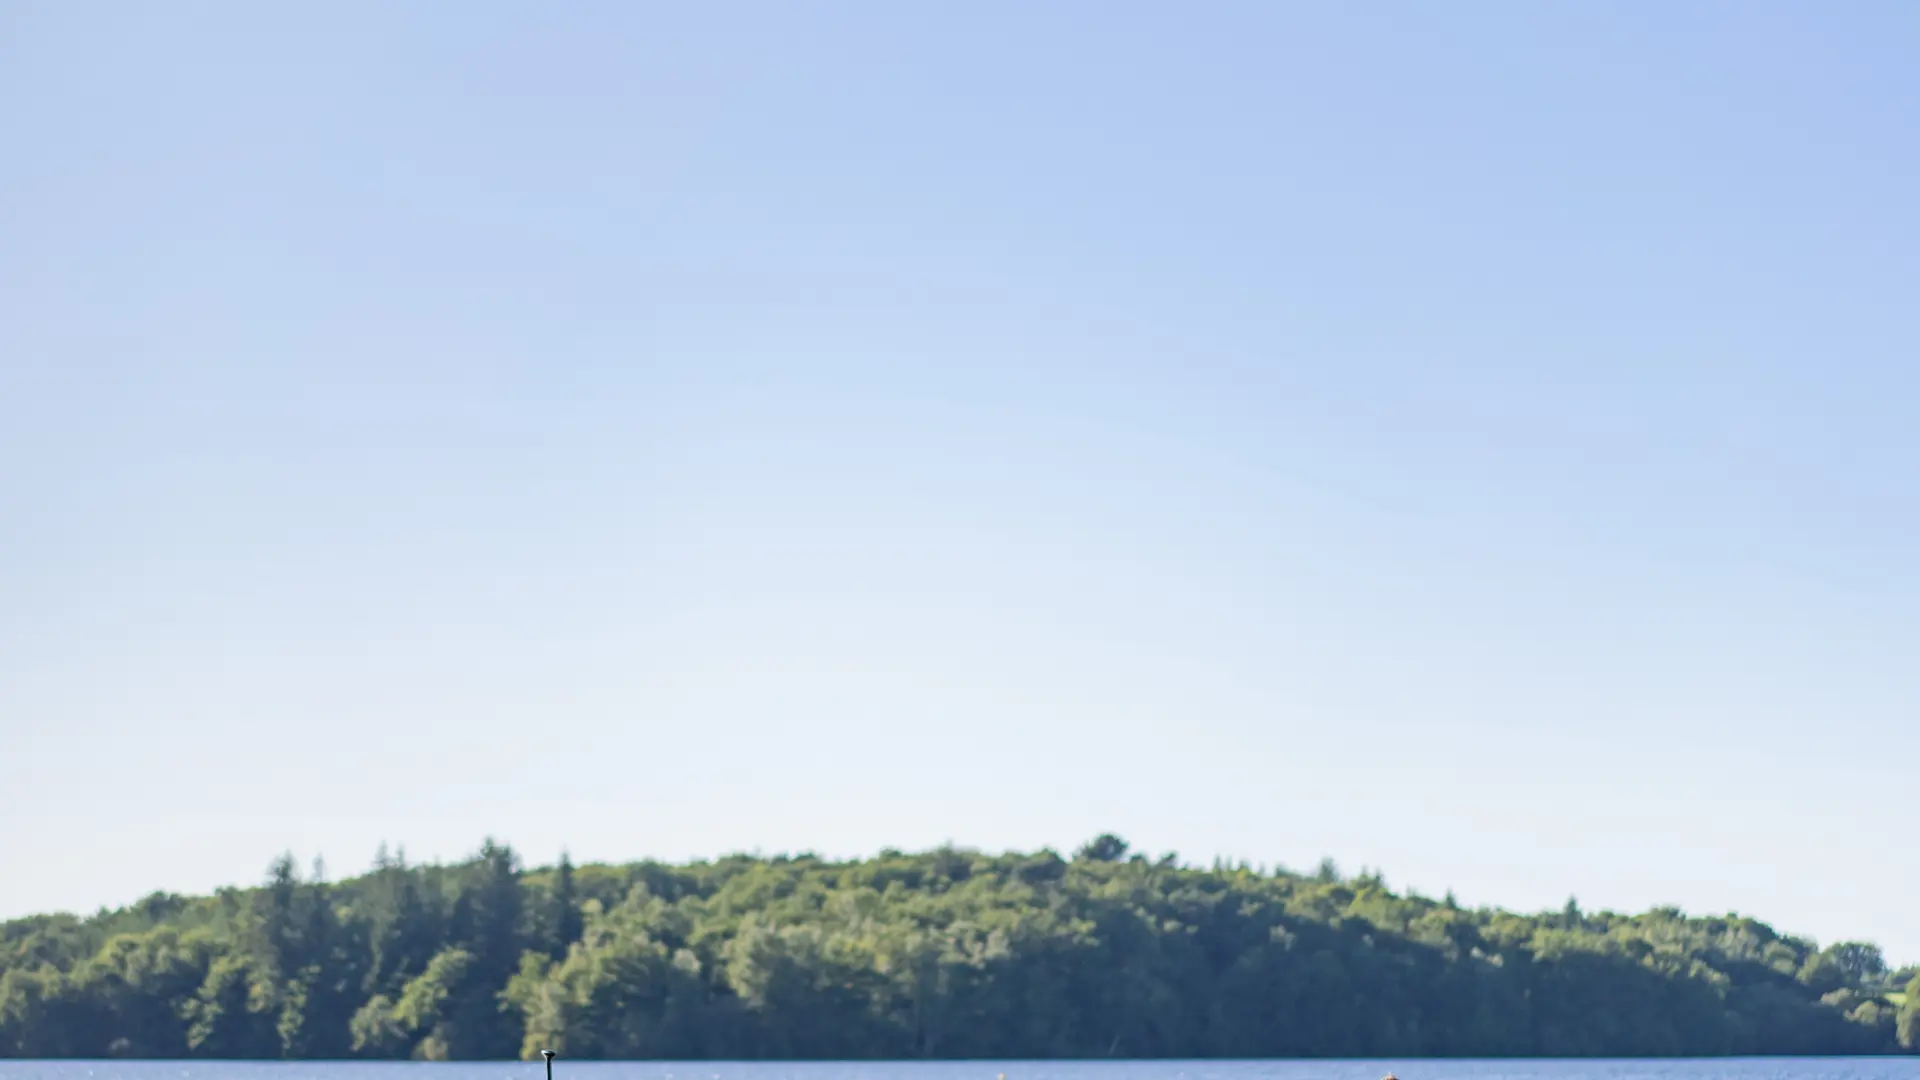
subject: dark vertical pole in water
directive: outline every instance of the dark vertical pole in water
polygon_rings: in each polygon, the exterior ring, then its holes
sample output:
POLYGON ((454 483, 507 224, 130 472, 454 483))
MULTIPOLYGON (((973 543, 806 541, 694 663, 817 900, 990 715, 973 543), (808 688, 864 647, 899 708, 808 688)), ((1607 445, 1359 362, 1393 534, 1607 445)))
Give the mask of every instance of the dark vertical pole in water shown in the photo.
POLYGON ((542 1050, 541 1052, 546 1064, 546 1070, 547 1080, 552 1080, 552 1062, 555 1056, 554 1050, 542 1050))

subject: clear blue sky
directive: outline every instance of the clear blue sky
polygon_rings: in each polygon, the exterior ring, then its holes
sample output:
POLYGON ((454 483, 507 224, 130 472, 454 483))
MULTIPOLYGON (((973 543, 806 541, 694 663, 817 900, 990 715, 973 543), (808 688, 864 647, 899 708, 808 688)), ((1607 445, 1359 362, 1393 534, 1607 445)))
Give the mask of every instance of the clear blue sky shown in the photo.
POLYGON ((539 861, 806 849, 854 855, 889 845, 1068 846, 1109 828, 1149 850, 1309 866, 1323 854, 1477 904, 1748 911, 1824 941, 1863 936, 1920 961, 1914 786, 1920 771, 1920 148, 1920 6, 1769 4, 38 4, 0 14, 0 762, 1 914, 96 905, 256 878, 282 848, 355 872, 382 840, 453 859, 494 833, 539 861))

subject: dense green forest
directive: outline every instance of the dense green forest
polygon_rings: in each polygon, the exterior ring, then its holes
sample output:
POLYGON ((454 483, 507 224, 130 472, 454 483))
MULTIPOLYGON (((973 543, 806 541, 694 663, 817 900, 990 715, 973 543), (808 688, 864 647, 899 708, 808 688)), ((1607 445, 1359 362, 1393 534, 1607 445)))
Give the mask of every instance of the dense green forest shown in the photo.
POLYGON ((731 858, 704 864, 523 868, 513 850, 490 842, 460 865, 411 866, 382 852, 370 874, 337 883, 280 859, 263 886, 196 899, 164 894, 87 919, 43 915, 0 925, 0 1056, 510 1059, 548 1046, 573 1057, 702 1059, 1850 1054, 1920 1052, 1920 971, 1891 972, 1874 947, 1850 943, 1822 949, 1747 918, 1586 912, 1570 901, 1563 911, 1527 916, 1392 892, 1377 875, 1344 876, 1329 862, 1310 875, 1221 864, 1206 870, 1130 855, 1123 841, 1105 835, 1075 854, 984 854, 951 848, 844 863, 811 857, 731 858))

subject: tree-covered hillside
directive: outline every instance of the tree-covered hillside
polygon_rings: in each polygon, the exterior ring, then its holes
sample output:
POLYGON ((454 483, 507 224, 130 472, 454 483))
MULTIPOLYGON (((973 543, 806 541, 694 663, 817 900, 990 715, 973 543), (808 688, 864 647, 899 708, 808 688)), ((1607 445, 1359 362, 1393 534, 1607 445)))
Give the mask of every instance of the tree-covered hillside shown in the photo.
POLYGON ((512 1058, 550 1046, 570 1056, 613 1058, 789 1058, 1852 1054, 1920 1051, 1920 972, 1890 972, 1873 947, 1846 943, 1822 950, 1745 917, 1686 918, 1680 912, 1515 914, 1393 893, 1374 875, 1264 873, 1245 867, 1194 868, 1132 856, 1117 838, 1102 836, 1069 860, 1050 852, 991 855, 951 849, 843 863, 808 857, 523 870, 512 850, 491 843, 462 865, 411 866, 382 854, 371 874, 333 884, 283 858, 262 887, 195 899, 163 894, 94 917, 40 916, 0 925, 0 1056, 512 1058))

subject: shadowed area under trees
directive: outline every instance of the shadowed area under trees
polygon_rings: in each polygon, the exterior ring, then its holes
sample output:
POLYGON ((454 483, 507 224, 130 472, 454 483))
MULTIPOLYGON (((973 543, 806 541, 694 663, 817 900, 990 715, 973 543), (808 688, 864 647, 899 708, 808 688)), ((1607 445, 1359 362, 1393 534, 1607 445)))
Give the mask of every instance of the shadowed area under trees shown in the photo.
POLYGON ((50 914, 0 924, 0 1056, 487 1059, 532 1056, 544 1045, 578 1058, 768 1059, 1841 1054, 1920 1052, 1920 970, 1891 971, 1873 946, 1849 942, 1822 949, 1748 918, 1583 912, 1578 905, 1530 916, 1393 893, 1376 874, 1344 875, 1329 861, 1309 875, 1223 865, 1204 870, 1130 854, 1123 840, 1103 835, 1069 859, 1048 851, 991 855, 950 848, 843 863, 812 857, 731 857, 714 862, 523 869, 513 850, 489 841, 465 863, 417 866, 382 852, 370 874, 337 883, 278 859, 263 886, 194 899, 164 894, 86 919, 50 914))

